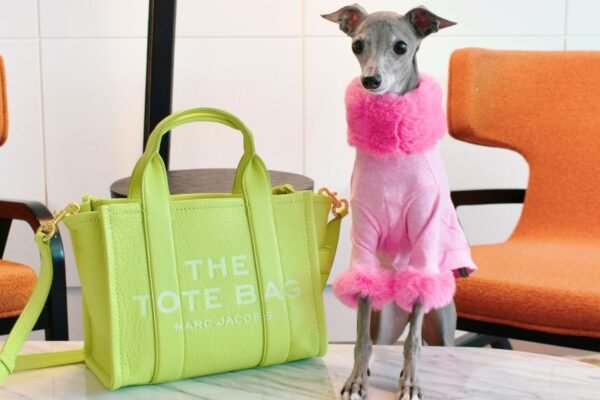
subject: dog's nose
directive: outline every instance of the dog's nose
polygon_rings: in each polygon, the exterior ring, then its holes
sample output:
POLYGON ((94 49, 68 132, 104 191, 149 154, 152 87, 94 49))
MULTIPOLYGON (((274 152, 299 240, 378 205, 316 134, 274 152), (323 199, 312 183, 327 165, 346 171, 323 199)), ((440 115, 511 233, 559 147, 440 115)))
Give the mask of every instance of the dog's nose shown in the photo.
POLYGON ((379 88, 382 82, 381 76, 378 74, 375 75, 362 77, 361 81, 364 88, 369 89, 375 89, 379 88))

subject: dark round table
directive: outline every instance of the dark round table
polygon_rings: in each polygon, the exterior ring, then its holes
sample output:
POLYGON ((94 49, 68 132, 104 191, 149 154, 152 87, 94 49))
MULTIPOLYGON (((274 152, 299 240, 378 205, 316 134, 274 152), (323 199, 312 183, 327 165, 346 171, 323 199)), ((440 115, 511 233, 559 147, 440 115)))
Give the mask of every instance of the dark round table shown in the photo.
MULTIPOLYGON (((230 193, 232 188, 236 170, 234 169, 192 169, 188 170, 177 170, 168 172, 168 179, 171 194, 206 193, 230 193)), ((273 187, 285 184, 290 184, 297 190, 314 190, 314 183, 312 179, 302 175, 278 171, 269 171, 273 187)), ((130 178, 128 177, 115 181, 110 187, 111 197, 116 198, 122 198, 127 197, 130 178)))

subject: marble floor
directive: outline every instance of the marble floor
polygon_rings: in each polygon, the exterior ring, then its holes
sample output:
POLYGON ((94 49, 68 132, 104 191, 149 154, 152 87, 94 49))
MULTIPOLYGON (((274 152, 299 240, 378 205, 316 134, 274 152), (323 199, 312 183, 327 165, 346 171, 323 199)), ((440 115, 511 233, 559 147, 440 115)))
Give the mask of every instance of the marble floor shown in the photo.
MULTIPOLYGON (((89 369, 81 364, 19 372, 11 375, 0 389, 0 398, 4 400, 46 399, 50 400, 151 399, 172 400, 197 399, 294 400, 323 400, 336 399, 352 368, 353 345, 331 345, 324 358, 312 358, 269 367, 251 369, 198 377, 161 384, 125 387, 115 391, 107 391, 89 369)), ((527 353, 490 349, 425 347, 419 377, 420 387, 426 400, 560 400, 566 399, 597 400, 600 392, 600 368, 569 360, 527 353)), ((368 399, 397 400, 398 375, 403 363, 402 348, 398 346, 374 346, 368 389, 368 399)), ((26 342, 25 351, 34 352, 80 348, 81 342, 26 342)))

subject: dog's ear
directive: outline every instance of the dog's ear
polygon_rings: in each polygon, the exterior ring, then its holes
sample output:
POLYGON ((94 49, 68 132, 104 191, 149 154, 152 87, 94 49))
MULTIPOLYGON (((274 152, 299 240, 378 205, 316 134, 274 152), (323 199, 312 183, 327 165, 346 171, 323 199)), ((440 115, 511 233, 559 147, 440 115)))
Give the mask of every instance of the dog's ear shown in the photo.
POLYGON ((321 15, 324 18, 328 20, 339 24, 339 29, 349 36, 353 36, 352 35, 360 23, 365 19, 368 14, 364 8, 357 4, 344 7, 332 13, 321 15))
POLYGON ((422 6, 410 10, 404 17, 412 26, 419 37, 423 38, 441 29, 455 25, 456 23, 437 16, 422 6))

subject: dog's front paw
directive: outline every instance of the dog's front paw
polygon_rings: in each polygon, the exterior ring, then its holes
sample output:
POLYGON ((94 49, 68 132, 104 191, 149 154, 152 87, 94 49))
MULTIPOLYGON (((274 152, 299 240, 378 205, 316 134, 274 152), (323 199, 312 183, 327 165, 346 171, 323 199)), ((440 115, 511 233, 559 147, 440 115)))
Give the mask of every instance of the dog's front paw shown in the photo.
POLYGON ((342 389, 340 393, 342 399, 347 400, 363 400, 367 398, 367 387, 369 372, 368 368, 363 371, 355 372, 353 371, 352 375, 348 378, 342 389))
POLYGON ((400 376, 400 389, 398 393, 398 400, 421 400, 423 399, 421 390, 419 386, 415 376, 411 373, 407 374, 403 370, 400 376))
POLYGON ((399 391, 398 395, 398 399, 401 400, 421 400, 423 399, 421 391, 419 387, 415 385, 407 385, 403 387, 399 391))

